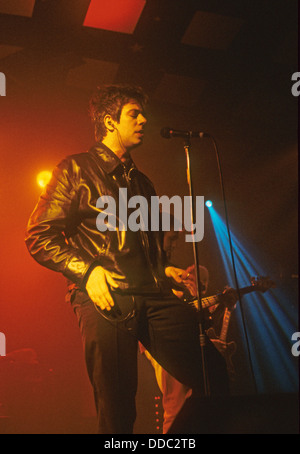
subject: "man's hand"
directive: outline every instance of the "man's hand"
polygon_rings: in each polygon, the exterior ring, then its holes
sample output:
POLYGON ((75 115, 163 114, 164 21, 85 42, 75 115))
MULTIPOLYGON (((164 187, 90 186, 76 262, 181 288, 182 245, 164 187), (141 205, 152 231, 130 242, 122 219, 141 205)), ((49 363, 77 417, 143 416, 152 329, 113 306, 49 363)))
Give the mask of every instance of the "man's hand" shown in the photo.
POLYGON ((98 306, 103 310, 108 310, 109 312, 114 305, 113 299, 111 295, 109 286, 113 288, 117 288, 117 284, 111 276, 111 274, 102 267, 97 265, 92 271, 89 277, 86 285, 86 289, 91 300, 98 306))
MULTIPOLYGON (((178 268, 170 266, 170 267, 165 268, 165 272, 166 276, 172 279, 183 288, 185 287, 194 297, 195 294, 195 279, 194 274, 190 271, 192 271, 192 267, 190 267, 185 270, 178 268)), ((178 290, 173 290, 173 292, 178 298, 182 298, 184 294, 185 293, 178 290)))
POLYGON ((238 296, 237 292, 234 288, 226 287, 225 288, 222 294, 222 300, 227 307, 232 310, 233 310, 238 300, 238 296))

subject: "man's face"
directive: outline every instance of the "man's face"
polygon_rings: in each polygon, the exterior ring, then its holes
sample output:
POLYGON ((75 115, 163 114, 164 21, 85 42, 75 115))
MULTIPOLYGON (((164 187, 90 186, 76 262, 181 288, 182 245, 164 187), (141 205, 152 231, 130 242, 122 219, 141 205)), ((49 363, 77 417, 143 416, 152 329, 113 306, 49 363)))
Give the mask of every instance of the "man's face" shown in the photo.
POLYGON ((133 148, 141 144, 143 140, 144 134, 144 127, 147 121, 145 117, 145 114, 140 105, 137 102, 133 101, 132 102, 125 104, 122 110, 119 123, 117 125, 117 129, 119 133, 123 146, 128 150, 133 148))

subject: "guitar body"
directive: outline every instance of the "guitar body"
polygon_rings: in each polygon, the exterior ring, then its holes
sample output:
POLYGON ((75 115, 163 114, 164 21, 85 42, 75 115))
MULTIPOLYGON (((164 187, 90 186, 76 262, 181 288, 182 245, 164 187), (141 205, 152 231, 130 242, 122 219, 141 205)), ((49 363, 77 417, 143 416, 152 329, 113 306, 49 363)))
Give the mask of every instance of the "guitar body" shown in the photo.
POLYGON ((237 344, 233 341, 228 343, 221 340, 220 339, 216 334, 215 330, 213 328, 209 328, 207 331, 207 335, 213 344, 224 358, 226 362, 228 373, 231 380, 234 380, 236 375, 234 367, 232 360, 232 356, 233 356, 237 349, 237 344))
MULTIPOLYGON (((135 315, 135 300, 134 296, 130 295, 122 294, 117 291, 111 291, 111 295, 114 301, 114 307, 110 310, 103 310, 98 306, 94 303, 95 309, 99 314, 109 321, 112 322, 125 322, 131 320, 135 315)), ((76 304, 83 305, 91 301, 87 293, 83 291, 78 289, 74 286, 74 287, 68 295, 66 300, 72 303, 76 298, 76 304)))
POLYGON ((100 312, 103 317, 112 322, 126 322, 132 319, 135 315, 135 300, 134 296, 130 295, 126 295, 122 294, 122 295, 112 290, 111 295, 115 304, 111 310, 101 310, 97 305, 96 309, 100 312))

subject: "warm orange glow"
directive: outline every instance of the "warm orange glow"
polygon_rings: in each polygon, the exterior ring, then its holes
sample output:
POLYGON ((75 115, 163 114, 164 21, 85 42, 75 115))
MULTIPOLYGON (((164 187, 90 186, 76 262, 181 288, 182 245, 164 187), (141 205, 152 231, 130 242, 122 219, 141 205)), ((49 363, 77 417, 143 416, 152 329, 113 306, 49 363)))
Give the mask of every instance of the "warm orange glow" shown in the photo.
POLYGON ((52 174, 50 171, 43 171, 39 173, 37 177, 37 182, 40 187, 43 188, 47 185, 51 178, 52 174))
POLYGON ((92 0, 89 7, 83 26, 85 26, 107 30, 124 33, 132 34, 134 31, 138 21, 146 4, 146 0, 92 0))

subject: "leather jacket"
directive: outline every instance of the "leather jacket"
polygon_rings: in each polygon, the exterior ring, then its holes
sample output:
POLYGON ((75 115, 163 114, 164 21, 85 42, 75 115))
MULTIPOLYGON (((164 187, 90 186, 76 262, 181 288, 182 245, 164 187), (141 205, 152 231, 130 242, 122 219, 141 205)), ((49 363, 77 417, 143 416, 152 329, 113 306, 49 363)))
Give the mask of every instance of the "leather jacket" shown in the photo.
POLYGON ((40 264, 50 269, 61 273, 78 288, 84 289, 88 277, 92 269, 99 264, 109 271, 118 283, 120 289, 126 291, 137 291, 146 288, 158 289, 166 279, 164 269, 167 263, 163 247, 162 232, 133 231, 119 229, 118 209, 117 216, 116 229, 102 232, 97 229, 96 220, 101 210, 96 207, 97 199, 104 195, 113 196, 118 207, 119 188, 127 188, 128 198, 132 195, 141 195, 147 198, 150 207, 150 197, 156 195, 152 184, 148 178, 138 170, 131 159, 125 164, 108 148, 103 143, 98 143, 87 152, 66 157, 54 170, 51 179, 41 196, 31 216, 27 227, 25 243, 32 257, 40 264))

